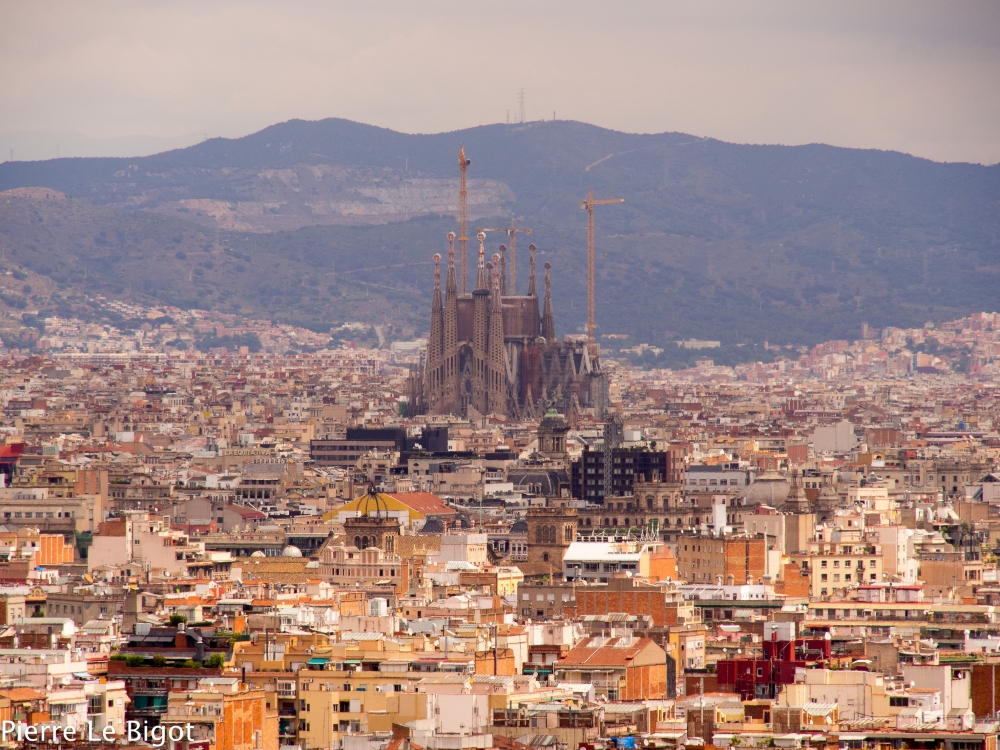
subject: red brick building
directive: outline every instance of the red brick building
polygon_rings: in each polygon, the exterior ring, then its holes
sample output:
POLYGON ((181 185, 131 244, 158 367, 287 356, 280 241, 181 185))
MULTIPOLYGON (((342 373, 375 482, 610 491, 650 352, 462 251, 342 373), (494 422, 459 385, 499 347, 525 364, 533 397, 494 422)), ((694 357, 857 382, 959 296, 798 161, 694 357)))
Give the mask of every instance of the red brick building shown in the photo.
POLYGON ((607 584, 575 588, 576 610, 573 616, 602 615, 613 613, 625 613, 631 615, 651 615, 654 626, 667 626, 687 623, 694 619, 694 607, 690 601, 684 601, 679 591, 669 583, 651 584, 628 577, 623 574, 616 574, 607 584))
POLYGON ((734 584, 757 583, 766 573, 766 538, 762 535, 732 535, 720 538, 697 534, 681 534, 677 541, 677 563, 679 578, 690 583, 716 583, 721 579, 722 583, 730 583, 730 575, 734 584))
POLYGON ((568 652, 554 667, 554 674, 558 682, 583 683, 593 683, 596 695, 605 699, 622 701, 662 699, 666 697, 666 652, 651 639, 628 637, 614 638, 594 637, 585 640, 568 652))

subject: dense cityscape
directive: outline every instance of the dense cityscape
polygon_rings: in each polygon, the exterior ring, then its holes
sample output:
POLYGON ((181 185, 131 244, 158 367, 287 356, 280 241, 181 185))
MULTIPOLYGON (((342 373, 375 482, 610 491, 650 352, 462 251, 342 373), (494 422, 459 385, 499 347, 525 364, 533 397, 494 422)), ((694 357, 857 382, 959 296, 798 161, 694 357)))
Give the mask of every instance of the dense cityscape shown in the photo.
POLYGON ((1000 4, 789 2, 474 3, 66 2, 0 4, 0 616, 0 750, 1000 750, 1000 19, 1000 4))
MULTIPOLYGON (((996 545, 1000 533, 996 369, 1000 353, 1000 321, 994 312, 918 329, 864 329, 862 338, 779 352, 773 362, 721 367, 711 361, 712 342, 677 342, 705 350, 695 369, 640 370, 582 341, 604 394, 588 407, 550 393, 534 415, 427 410, 427 340, 358 346, 300 329, 217 314, 100 301, 129 322, 119 327, 48 317, 31 349, 0 349, 2 420, 0 712, 12 720, 128 735, 129 726, 166 733, 190 724, 189 747, 236 747, 234 732, 260 747, 320 748, 590 746, 992 747, 997 735, 995 655, 1000 647, 996 545)), ((545 323, 533 278, 527 297, 511 298, 545 323)), ((356 323, 343 336, 372 333, 356 323)))

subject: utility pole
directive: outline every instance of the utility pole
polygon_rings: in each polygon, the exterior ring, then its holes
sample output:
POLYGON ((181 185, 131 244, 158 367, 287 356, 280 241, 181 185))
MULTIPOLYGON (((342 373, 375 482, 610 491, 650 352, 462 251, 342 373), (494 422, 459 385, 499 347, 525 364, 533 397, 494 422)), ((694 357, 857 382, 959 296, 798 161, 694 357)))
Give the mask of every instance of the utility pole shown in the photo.
POLYGON ((591 189, 587 198, 580 203, 581 210, 587 210, 588 250, 588 310, 587 333, 588 347, 592 350, 590 354, 594 354, 595 340, 595 240, 594 206, 619 203, 624 203, 625 198, 595 200, 591 189))

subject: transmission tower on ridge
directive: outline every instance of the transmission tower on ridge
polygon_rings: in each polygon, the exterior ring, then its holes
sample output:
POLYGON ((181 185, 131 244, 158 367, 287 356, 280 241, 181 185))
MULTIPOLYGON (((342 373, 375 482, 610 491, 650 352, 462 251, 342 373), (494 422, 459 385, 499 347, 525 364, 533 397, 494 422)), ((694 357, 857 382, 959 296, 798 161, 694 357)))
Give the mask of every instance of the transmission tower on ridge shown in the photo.
POLYGON ((526 98, 525 91, 522 87, 519 91, 518 99, 519 101, 519 117, 518 122, 523 124, 526 120, 525 104, 526 98))

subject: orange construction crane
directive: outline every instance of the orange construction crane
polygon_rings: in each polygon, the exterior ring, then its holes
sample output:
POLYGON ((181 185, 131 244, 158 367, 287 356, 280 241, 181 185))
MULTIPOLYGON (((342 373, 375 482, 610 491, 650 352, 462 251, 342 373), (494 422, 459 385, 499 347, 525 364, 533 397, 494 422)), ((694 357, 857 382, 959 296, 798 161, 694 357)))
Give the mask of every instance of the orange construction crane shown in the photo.
POLYGON ((532 228, 517 228, 513 218, 510 227, 498 228, 482 228, 475 230, 478 232, 503 232, 507 234, 510 239, 510 271, 509 294, 516 295, 516 237, 518 233, 532 235, 532 228))
POLYGON ((465 294, 467 290, 468 270, 468 210, 466 176, 467 168, 472 162, 465 157, 464 143, 459 151, 458 160, 460 168, 459 203, 459 253, 460 293, 465 294))
POLYGON ((595 200, 591 189, 587 199, 580 202, 580 208, 587 210, 588 230, 588 309, 587 331, 588 343, 592 350, 595 343, 595 240, 594 206, 607 204, 624 203, 625 198, 595 200))

